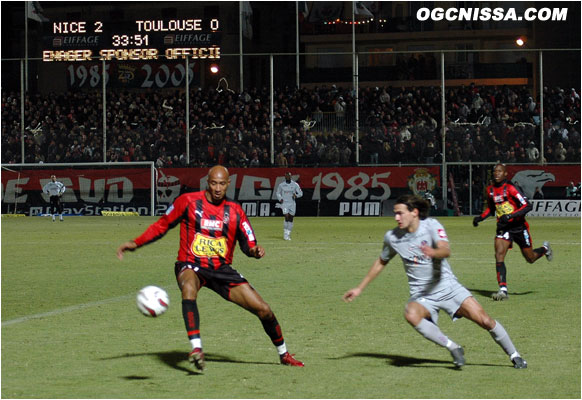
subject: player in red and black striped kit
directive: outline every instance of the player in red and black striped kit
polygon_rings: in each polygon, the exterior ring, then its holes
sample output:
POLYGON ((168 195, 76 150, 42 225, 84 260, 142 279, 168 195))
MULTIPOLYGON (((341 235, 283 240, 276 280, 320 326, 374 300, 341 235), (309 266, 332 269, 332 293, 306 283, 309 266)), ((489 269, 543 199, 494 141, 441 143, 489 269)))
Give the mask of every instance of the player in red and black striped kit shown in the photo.
POLYGON ((492 298, 499 301, 508 300, 505 257, 513 242, 518 244, 524 257, 528 263, 533 263, 538 259, 545 255, 549 262, 553 259, 553 254, 549 242, 545 241, 541 247, 532 250, 532 241, 525 215, 532 209, 532 205, 524 194, 511 182, 507 180, 507 172, 505 164, 499 163, 494 166, 493 174, 494 180, 493 184, 487 187, 487 197, 488 207, 481 215, 474 218, 473 223, 475 227, 482 221, 492 215, 497 215, 497 224, 495 242, 495 253, 497 277, 499 291, 493 294, 492 298))
POLYGON ((163 216, 135 240, 123 243, 117 250, 118 258, 122 259, 125 251, 131 251, 162 238, 172 228, 180 224, 180 246, 175 267, 175 275, 182 294, 182 312, 192 349, 189 355, 190 362, 199 370, 203 370, 205 366, 200 333, 200 319, 196 301, 198 292, 205 285, 227 300, 235 303, 256 315, 260 319, 265 331, 278 350, 281 364, 303 367, 303 363, 297 360, 287 351, 279 323, 270 307, 244 277, 231 267, 236 241, 247 256, 259 259, 265 255, 264 248, 258 244, 250 222, 239 204, 225 197, 230 181, 228 170, 220 165, 210 169, 208 176, 208 190, 184 194, 178 197, 163 216))

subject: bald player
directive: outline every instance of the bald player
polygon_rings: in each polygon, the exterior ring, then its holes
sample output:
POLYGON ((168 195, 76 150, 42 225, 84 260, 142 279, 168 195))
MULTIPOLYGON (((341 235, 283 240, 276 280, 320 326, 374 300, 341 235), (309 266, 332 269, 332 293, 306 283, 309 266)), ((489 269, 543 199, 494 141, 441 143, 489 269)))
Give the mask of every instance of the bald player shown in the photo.
POLYGON ((295 359, 287 350, 280 326, 271 308, 245 278, 232 267, 233 254, 237 240, 243 253, 250 257, 261 259, 265 254, 264 248, 258 244, 252 226, 238 202, 225 198, 230 181, 228 170, 222 166, 218 165, 211 168, 208 174, 208 188, 204 191, 181 194, 158 221, 148 227, 144 233, 135 239, 121 244, 117 251, 117 256, 121 260, 125 251, 131 251, 160 239, 172 228, 180 223, 180 245, 174 269, 177 282, 182 294, 182 313, 192 350, 189 354, 189 360, 196 369, 202 371, 205 367, 200 331, 200 319, 197 304, 197 296, 200 289, 206 287, 214 291, 226 300, 234 303, 256 315, 260 320, 265 331, 278 351, 281 363, 285 365, 304 367, 303 363, 295 359))

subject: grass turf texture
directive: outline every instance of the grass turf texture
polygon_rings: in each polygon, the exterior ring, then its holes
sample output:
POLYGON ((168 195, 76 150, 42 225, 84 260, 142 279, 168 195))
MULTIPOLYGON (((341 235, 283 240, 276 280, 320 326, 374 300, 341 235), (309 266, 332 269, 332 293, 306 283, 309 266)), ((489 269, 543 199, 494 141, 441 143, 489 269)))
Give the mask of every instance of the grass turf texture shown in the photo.
POLYGON ((455 371, 449 352, 422 338, 401 316, 409 293, 401 261, 395 259, 358 299, 349 305, 340 300, 343 293, 358 284, 380 252, 384 232, 396 225, 391 218, 295 218, 292 242, 282 241, 283 218, 251 219, 257 235, 267 254, 261 261, 247 258, 237 249, 234 266, 246 277, 272 307, 280 321, 289 350, 306 363, 305 369, 279 366, 277 354, 256 317, 203 288, 199 296, 202 336, 208 367, 203 374, 191 372, 186 358, 189 348, 181 313, 180 295, 172 271, 178 243, 177 227, 157 242, 117 260, 114 252, 120 243, 141 233, 155 218, 143 217, 77 217, 54 223, 47 218, 2 218, 2 398, 581 398, 580 314, 580 219, 528 218, 536 247, 550 239, 555 253, 552 264, 543 259, 529 266, 515 248, 507 257, 510 300, 494 303, 489 296, 497 289, 493 250, 494 223, 491 219, 474 228, 469 217, 441 218, 451 241, 453 270, 461 282, 470 290, 490 315, 502 322, 529 365, 527 370, 514 370, 507 356, 485 331, 466 319, 453 322, 442 312, 439 323, 443 331, 465 347, 467 366, 455 371), (149 283, 167 288, 171 302, 169 311, 158 319, 145 318, 135 309, 135 293, 149 283))

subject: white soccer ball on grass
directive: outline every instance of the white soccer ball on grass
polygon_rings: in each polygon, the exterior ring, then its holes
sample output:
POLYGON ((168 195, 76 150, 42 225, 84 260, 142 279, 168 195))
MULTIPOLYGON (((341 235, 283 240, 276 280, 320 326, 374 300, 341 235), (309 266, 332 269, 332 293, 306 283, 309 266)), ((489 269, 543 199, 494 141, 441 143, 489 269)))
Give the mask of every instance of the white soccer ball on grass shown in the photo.
POLYGON ((144 315, 150 317, 157 317, 165 313, 169 306, 169 297, 166 291, 159 287, 151 285, 143 288, 137 293, 137 309, 144 315))

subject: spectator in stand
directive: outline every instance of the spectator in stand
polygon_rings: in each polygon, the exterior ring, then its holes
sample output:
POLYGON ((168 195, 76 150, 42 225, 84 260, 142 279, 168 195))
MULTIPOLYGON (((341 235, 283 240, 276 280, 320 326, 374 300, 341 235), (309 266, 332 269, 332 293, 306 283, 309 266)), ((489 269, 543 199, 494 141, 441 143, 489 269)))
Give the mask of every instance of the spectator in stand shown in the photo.
POLYGON ((577 197, 578 187, 575 186, 573 181, 572 180, 567 188, 566 187, 565 193, 565 197, 568 199, 573 199, 577 197))
POLYGON ((540 155, 539 150, 535 147, 535 143, 533 142, 534 141, 530 142, 526 151, 529 163, 536 163, 539 159, 540 155))
POLYGON ((554 159, 558 162, 564 162, 566 158, 567 151, 564 147, 563 143, 562 142, 558 142, 555 149, 554 154, 554 159))
POLYGON ((277 154, 276 161, 276 165, 279 167, 284 167, 284 168, 288 167, 288 162, 286 157, 281 152, 277 154))
MULTIPOLYGON (((535 150, 532 159, 528 145, 539 137, 536 124, 541 123, 545 132, 544 144, 552 151, 543 150, 548 162, 580 162, 580 96, 574 89, 567 92, 560 88, 544 88, 545 104, 544 121, 535 120, 539 113, 537 102, 526 87, 479 87, 473 84, 466 87, 447 89, 446 109, 447 142, 452 144, 456 140, 462 150, 460 159, 471 157, 471 161, 496 161, 495 145, 502 159, 511 160, 512 147, 517 162, 539 163, 539 150, 535 150), (479 152, 472 152, 464 144, 467 131, 479 152), (529 158, 525 162, 521 148, 529 158)), ((82 91, 59 94, 33 94, 25 96, 25 159, 21 161, 20 115, 19 94, 2 91, 2 162, 56 162, 90 162, 103 161, 101 124, 102 118, 99 109, 91 104, 101 104, 100 91, 82 91)), ((153 92, 133 92, 123 89, 108 89, 106 116, 108 128, 106 161, 155 161, 161 156, 164 162, 182 154, 185 146, 185 105, 182 94, 172 89, 153 92)), ((191 92, 190 124, 190 166, 198 166, 217 162, 218 148, 237 146, 250 161, 253 148, 261 148, 258 157, 262 165, 270 165, 270 157, 261 153, 270 146, 269 90, 264 87, 248 89, 240 95, 224 90, 194 88, 191 92)), ((363 145, 359 160, 377 162, 375 154, 380 151, 385 156, 384 143, 401 162, 417 162, 429 142, 440 143, 440 89, 435 87, 383 88, 361 88, 359 96, 361 109, 360 142, 369 135, 374 146, 363 145), (402 139, 407 142, 401 150, 399 143, 402 139)), ((343 107, 344 138, 354 134, 352 122, 355 115, 354 93, 347 89, 321 86, 312 89, 276 88, 275 153, 281 152, 287 142, 296 144, 292 163, 313 165, 329 163, 329 152, 323 148, 336 142, 336 138, 322 146, 316 140, 317 135, 334 133, 323 131, 324 113, 337 113, 333 106, 343 107), (315 125, 306 130, 300 121, 313 120, 315 125)), ((419 67, 412 74, 426 74, 421 57, 408 60, 419 67)), ((351 139, 348 145, 354 158, 356 141, 351 139)), ((425 162, 429 156, 421 156, 425 162)))
POLYGON ((260 162, 257 150, 253 151, 251 155, 251 159, 249 165, 252 168, 259 167, 261 163, 260 162))

